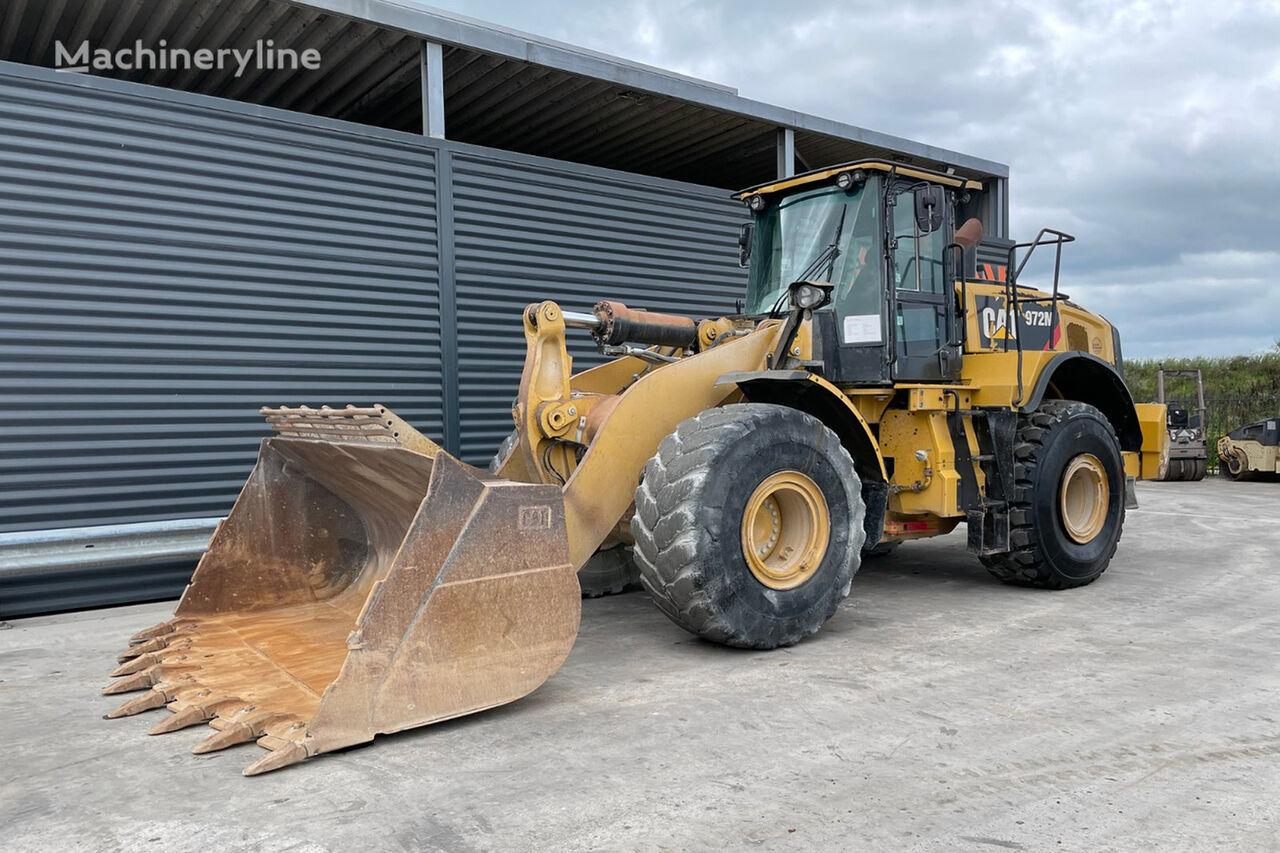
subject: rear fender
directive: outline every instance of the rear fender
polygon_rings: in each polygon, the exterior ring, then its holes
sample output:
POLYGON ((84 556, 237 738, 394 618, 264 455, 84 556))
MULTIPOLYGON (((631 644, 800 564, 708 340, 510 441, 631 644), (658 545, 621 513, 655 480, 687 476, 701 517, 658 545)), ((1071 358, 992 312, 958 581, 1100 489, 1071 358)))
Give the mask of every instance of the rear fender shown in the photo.
POLYGON ((1144 449, 1144 427, 1126 384, 1113 365, 1091 354, 1073 351, 1060 353, 1049 360, 1042 370, 1030 394, 1020 407, 1021 412, 1029 412, 1037 408, 1043 400, 1060 398, 1086 403, 1099 409, 1113 426, 1123 451, 1138 452, 1144 449))

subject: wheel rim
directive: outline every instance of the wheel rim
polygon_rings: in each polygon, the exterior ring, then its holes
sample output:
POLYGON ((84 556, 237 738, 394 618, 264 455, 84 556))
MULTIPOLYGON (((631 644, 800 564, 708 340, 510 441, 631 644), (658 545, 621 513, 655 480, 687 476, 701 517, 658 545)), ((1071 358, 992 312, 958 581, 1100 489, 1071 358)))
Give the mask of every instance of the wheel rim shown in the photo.
POLYGON ((1076 456, 1068 465, 1062 477, 1060 493, 1060 505, 1062 521, 1068 535, 1076 542, 1082 544, 1090 542, 1101 532, 1106 520, 1110 491, 1104 467, 1096 456, 1087 453, 1076 456))
POLYGON ((760 583, 774 589, 789 589, 803 584, 816 572, 826 551, 830 528, 830 512, 821 490, 814 481, 803 473, 788 470, 776 473, 765 479, 754 491, 748 500, 741 524, 742 546, 749 570, 760 583))

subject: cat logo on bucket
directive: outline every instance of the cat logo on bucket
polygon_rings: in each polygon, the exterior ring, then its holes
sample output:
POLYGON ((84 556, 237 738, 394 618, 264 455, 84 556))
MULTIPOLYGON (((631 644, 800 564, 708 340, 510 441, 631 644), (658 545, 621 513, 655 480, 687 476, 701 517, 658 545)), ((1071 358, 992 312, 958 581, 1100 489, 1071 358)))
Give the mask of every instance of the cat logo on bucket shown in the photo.
POLYGON ((1009 344, 1015 344, 1020 337, 1023 349, 1049 350, 1053 348, 1060 335, 1055 308, 1044 305, 1020 305, 1017 314, 1018 322, 1011 323, 1005 299, 1001 297, 977 296, 976 301, 981 348, 1003 348, 1009 344))

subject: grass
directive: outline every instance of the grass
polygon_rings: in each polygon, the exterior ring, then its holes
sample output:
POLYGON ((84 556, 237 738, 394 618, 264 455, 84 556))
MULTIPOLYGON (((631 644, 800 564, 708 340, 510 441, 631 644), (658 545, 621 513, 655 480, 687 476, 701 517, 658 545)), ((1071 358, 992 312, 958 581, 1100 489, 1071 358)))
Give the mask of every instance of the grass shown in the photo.
MULTIPOLYGON (((1201 369, 1206 399, 1267 399, 1280 398, 1280 341, 1276 348, 1263 354, 1213 358, 1143 359, 1124 360, 1125 379, 1136 402, 1154 401, 1156 397, 1156 376, 1158 368, 1175 369, 1201 369)), ((1166 378, 1166 397, 1173 399, 1190 401, 1194 396, 1194 383, 1191 379, 1166 378)))
MULTIPOLYGON (((1225 433, 1240 426, 1280 414, 1280 341, 1274 350, 1258 355, 1215 358, 1149 359, 1125 360, 1125 380, 1136 402, 1156 401, 1156 377, 1158 369, 1201 369, 1203 378, 1206 409, 1205 429, 1210 469, 1217 470, 1217 441, 1225 433)), ((1195 403, 1195 387, 1193 378, 1165 377, 1166 401, 1179 403, 1194 411, 1195 403)))

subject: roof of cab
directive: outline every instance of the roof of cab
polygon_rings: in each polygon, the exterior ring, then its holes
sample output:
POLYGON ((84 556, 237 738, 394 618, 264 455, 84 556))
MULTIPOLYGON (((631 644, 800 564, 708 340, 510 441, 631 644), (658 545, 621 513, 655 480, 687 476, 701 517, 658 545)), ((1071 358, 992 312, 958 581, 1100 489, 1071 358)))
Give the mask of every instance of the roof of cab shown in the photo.
POLYGON ((790 177, 761 184, 745 189, 733 195, 733 199, 744 200, 752 196, 776 193, 807 185, 820 183, 833 178, 842 172, 858 169, 895 173, 902 176, 935 182, 947 186, 969 189, 982 189, 982 184, 959 175, 943 173, 917 167, 910 167, 875 159, 867 159, 850 162, 814 170, 790 177))

